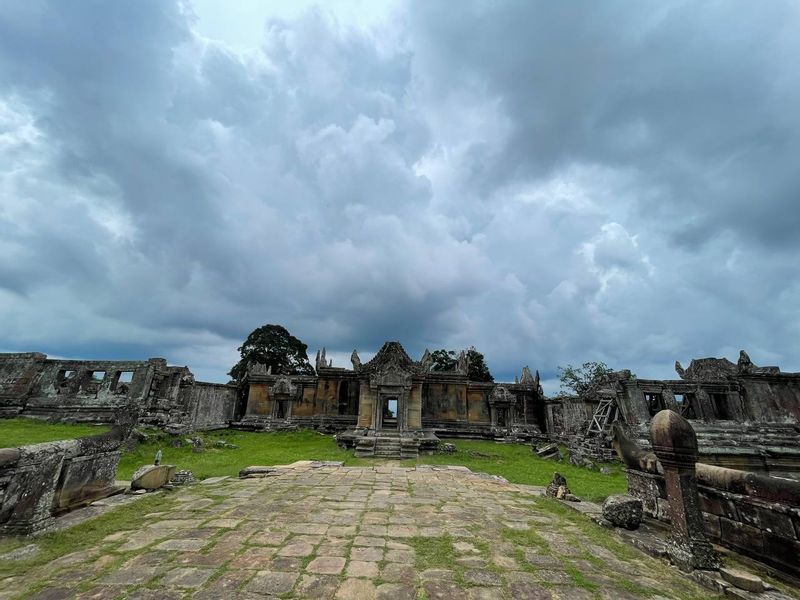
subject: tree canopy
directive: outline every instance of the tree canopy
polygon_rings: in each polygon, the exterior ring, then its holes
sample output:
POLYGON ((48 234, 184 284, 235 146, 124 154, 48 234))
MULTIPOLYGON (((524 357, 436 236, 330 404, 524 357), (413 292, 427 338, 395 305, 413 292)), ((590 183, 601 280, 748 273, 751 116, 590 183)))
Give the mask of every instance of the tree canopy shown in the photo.
POLYGON ((569 364, 565 367, 558 366, 558 368, 562 391, 571 392, 579 396, 583 396, 592 391, 597 385, 600 382, 608 376, 612 371, 606 364, 600 361, 589 361, 580 366, 574 366, 569 364))
POLYGON ((251 332, 238 350, 242 359, 228 372, 234 382, 241 382, 245 377, 248 366, 253 363, 260 363, 271 369, 273 374, 296 374, 313 375, 315 372, 308 359, 307 352, 307 345, 292 335, 281 325, 268 324, 260 327, 251 332))
MULTIPOLYGON (((468 365, 468 377, 470 381, 485 382, 493 382, 494 380, 485 362, 484 355, 473 346, 467 350, 468 365)), ((431 355, 432 363, 431 370, 436 371, 454 371, 457 365, 458 356, 457 352, 453 350, 440 349, 432 352, 431 355)))

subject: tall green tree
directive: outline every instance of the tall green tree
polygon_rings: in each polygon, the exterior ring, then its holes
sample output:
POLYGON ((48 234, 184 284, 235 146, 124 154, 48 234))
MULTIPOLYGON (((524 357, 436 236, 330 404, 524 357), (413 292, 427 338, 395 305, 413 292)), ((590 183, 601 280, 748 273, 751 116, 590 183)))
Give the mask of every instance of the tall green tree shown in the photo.
POLYGON ((558 366, 561 389, 566 392, 570 392, 580 396, 584 396, 590 393, 605 379, 613 372, 606 364, 600 361, 589 361, 580 366, 574 366, 569 364, 565 367, 558 366))
POLYGON ((431 356, 432 362, 431 371, 451 371, 455 369, 457 361, 455 351, 443 349, 432 351, 431 356))
MULTIPOLYGON (((473 346, 466 351, 469 364, 468 371, 468 378, 471 381, 484 382, 492 382, 494 379, 489 370, 483 354, 481 353, 473 346)), ((430 370, 437 371, 451 371, 455 370, 458 360, 458 353, 453 350, 440 349, 431 353, 432 365, 430 370)))
POLYGON ((470 381, 483 382, 493 382, 494 379, 487 366, 483 354, 478 351, 473 345, 467 352, 467 357, 469 362, 468 377, 470 381))
POLYGON ((256 329, 250 333, 242 345, 238 348, 241 358, 237 364, 233 366, 229 374, 233 381, 237 383, 243 381, 249 364, 259 363, 271 368, 273 374, 292 374, 313 375, 315 372, 309 361, 307 354, 307 345, 291 334, 281 325, 267 324, 256 329))

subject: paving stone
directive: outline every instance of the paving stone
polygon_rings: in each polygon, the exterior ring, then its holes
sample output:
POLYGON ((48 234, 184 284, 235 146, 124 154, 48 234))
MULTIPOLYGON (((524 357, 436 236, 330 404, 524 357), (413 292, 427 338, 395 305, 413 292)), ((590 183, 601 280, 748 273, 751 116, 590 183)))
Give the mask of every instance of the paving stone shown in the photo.
POLYGON ((422 571, 419 575, 423 581, 430 580, 452 580, 454 576, 453 571, 449 570, 441 569, 428 569, 422 571))
POLYGON ((494 587, 472 587, 467 590, 467 598, 470 600, 502 600, 506 598, 505 593, 500 588, 494 587))
POLYGON ((248 571, 243 571, 229 570, 199 591, 192 596, 193 600, 217 600, 224 598, 232 597, 236 590, 254 575, 254 572, 248 571))
POLYGON ((202 550, 208 544, 208 540, 200 539, 172 539, 162 542, 154 547, 157 549, 162 550, 198 551, 202 550))
POLYGON ((386 545, 386 541, 384 538, 380 538, 367 536, 356 536, 353 542, 354 547, 355 546, 382 547, 386 545))
POLYGON ((411 550, 387 549, 385 556, 385 560, 393 562, 408 564, 413 564, 415 561, 415 552, 411 550))
POLYGON ((164 567, 133 567, 126 569, 118 569, 109 573, 105 577, 100 580, 100 584, 106 585, 125 586, 145 583, 150 580, 159 575, 164 571, 164 567))
POLYGON ((276 596, 289 593, 292 589, 298 577, 298 573, 263 571, 259 571, 246 587, 246 591, 260 594, 276 596))
POLYGON ((38 591, 36 597, 43 600, 67 600, 75 597, 76 593, 74 589, 63 587, 53 587, 49 588, 45 588, 38 591))
POLYGON ((346 561, 346 559, 342 557, 328 556, 319 556, 315 558, 307 565, 306 570, 311 573, 321 574, 336 575, 342 572, 346 561))
POLYGON ((161 582, 164 585, 170 587, 193 588, 199 588, 204 584, 215 571, 215 569, 209 569, 190 567, 184 568, 177 568, 167 572, 161 582))
POLYGON ((534 583, 520 582, 514 582, 509 585, 509 590, 512 600, 552 600, 552 594, 546 589, 534 583))
POLYGON ((280 546, 288 537, 290 533, 283 531, 270 531, 253 535, 248 541, 251 544, 274 546, 280 546))
POLYGON ((415 569, 411 566, 398 563, 387 563, 381 571, 381 578, 388 582, 398 582, 410 584, 414 583, 416 579, 415 569))
POLYGON ((377 594, 375 586, 371 581, 364 579, 357 579, 349 578, 342 583, 336 593, 335 598, 343 600, 374 600, 377 594))
POLYGON ((236 528, 243 520, 239 519, 221 518, 210 521, 205 524, 205 527, 216 528, 236 528))
POLYGON ((129 594, 124 598, 127 600, 179 600, 183 598, 183 592, 175 590, 149 589, 145 588, 141 588, 129 594))
POLYGON ((427 596, 428 600, 462 600, 465 596, 465 591, 453 582, 441 580, 432 580, 424 582, 423 587, 427 596))
POLYGON ((331 599, 335 596, 339 583, 338 577, 325 575, 304 574, 296 587, 296 594, 299 598, 316 599, 331 599))
POLYGON ((353 547, 350 551, 350 560, 369 561, 382 561, 384 553, 382 549, 369 547, 353 547))
POLYGON ((347 565, 347 574, 349 577, 362 578, 376 578, 378 575, 378 562, 372 562, 355 560, 351 560, 347 565))
POLYGON ((464 580, 474 585, 491 586, 498 586, 502 584, 502 581, 499 575, 495 572, 484 569, 472 569, 464 572, 464 580))
POLYGON ((313 554, 314 550, 314 545, 306 542, 291 542, 278 549, 277 554, 281 556, 285 556, 304 557, 313 554))
POLYGON ((303 560, 299 557, 291 557, 275 556, 268 564, 268 570, 275 571, 281 571, 296 572, 300 571, 303 560))
POLYGON ((416 591, 413 584, 387 583, 383 583, 376 588, 376 600, 414 600, 416 597, 416 591))

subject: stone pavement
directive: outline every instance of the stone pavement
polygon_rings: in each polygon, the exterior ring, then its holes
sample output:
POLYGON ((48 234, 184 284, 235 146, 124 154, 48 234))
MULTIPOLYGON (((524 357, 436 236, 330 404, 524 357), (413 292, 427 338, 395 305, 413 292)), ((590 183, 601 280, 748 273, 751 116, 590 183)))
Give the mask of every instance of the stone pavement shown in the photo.
POLYGON ((537 489, 510 484, 499 478, 472 473, 463 467, 312 467, 306 464, 263 479, 228 480, 212 485, 194 485, 164 496, 168 511, 148 514, 137 528, 110 534, 99 546, 80 549, 24 576, 0 582, 0 598, 33 597, 52 600, 69 598, 195 599, 284 597, 288 598, 479 599, 698 598, 715 597, 664 563, 619 543, 606 531, 549 499, 540 498, 537 489))

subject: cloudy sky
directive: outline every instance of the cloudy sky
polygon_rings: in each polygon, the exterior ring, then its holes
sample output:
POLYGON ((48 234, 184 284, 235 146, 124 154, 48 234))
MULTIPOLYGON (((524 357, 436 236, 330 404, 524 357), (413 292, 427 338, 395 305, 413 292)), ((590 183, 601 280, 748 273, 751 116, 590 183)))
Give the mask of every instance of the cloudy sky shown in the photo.
POLYGON ((702 356, 735 356, 744 347, 755 362, 800 371, 800 4, 792 1, 658 2, 346 2, 249 1, 137 2, 11 0, 0 10, 0 351, 40 351, 63 357, 119 358, 159 356, 190 366, 201 380, 224 381, 243 337, 259 324, 281 323, 315 350, 323 344, 341 367, 355 346, 365 359, 387 339, 399 339, 414 357, 427 348, 478 346, 499 379, 511 379, 526 363, 553 381, 557 366, 597 359, 645 377, 673 377, 672 363, 702 356))

